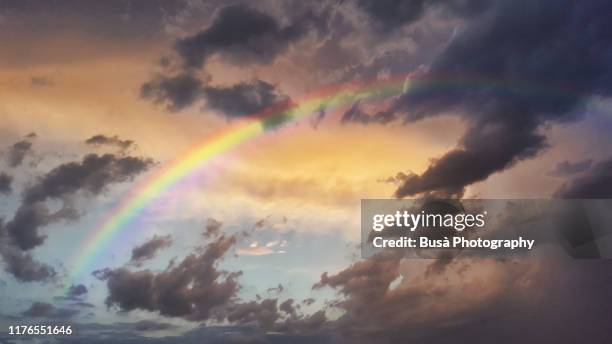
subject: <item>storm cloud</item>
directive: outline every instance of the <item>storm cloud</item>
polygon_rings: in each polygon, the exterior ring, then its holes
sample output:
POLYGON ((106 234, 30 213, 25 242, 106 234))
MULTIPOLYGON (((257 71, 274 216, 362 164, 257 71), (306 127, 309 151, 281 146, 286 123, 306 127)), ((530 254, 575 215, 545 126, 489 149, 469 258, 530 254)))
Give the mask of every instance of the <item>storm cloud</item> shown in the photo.
POLYGON ((581 105, 592 95, 609 95, 612 88, 612 42, 609 38, 612 26, 607 14, 612 8, 608 1, 577 2, 565 1, 553 2, 533 1, 526 4, 508 1, 496 2, 494 8, 471 22, 464 30, 453 39, 422 76, 423 80, 451 80, 457 87, 443 90, 425 86, 419 88, 419 79, 414 80, 414 86, 401 96, 391 110, 402 112, 407 123, 436 115, 454 113, 461 115, 469 127, 457 147, 438 158, 421 175, 409 177, 396 191, 397 198, 433 192, 448 195, 461 195, 467 185, 484 180, 494 173, 502 171, 525 159, 533 157, 548 145, 540 130, 546 124, 577 120, 581 105), (475 84, 469 80, 482 80, 475 84))

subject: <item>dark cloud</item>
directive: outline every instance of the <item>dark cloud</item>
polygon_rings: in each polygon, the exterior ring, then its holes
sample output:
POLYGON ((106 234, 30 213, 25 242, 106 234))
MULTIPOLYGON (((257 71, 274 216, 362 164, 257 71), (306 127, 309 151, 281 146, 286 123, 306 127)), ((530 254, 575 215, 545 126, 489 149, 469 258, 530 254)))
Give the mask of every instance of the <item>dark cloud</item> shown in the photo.
POLYGON ((15 167, 20 166, 27 154, 31 153, 32 149, 32 143, 26 140, 21 141, 17 142, 10 147, 7 152, 7 157, 6 155, 7 162, 10 167, 15 167))
POLYGON ((409 178, 396 190, 396 197, 402 197, 431 192, 460 195, 467 185, 484 180, 492 174, 507 169, 519 161, 535 156, 547 143, 539 130, 545 124, 571 121, 577 118, 577 109, 592 95, 609 95, 612 88, 612 60, 608 58, 612 52, 608 32, 612 31, 612 24, 604 14, 612 10, 612 3, 605 1, 577 2, 555 2, 533 1, 526 5, 507 1, 495 2, 495 6, 484 15, 473 21, 452 40, 423 76, 423 80, 454 80, 456 86, 451 90, 432 87, 419 87, 418 77, 407 92, 399 98, 392 110, 403 112, 408 122, 444 113, 459 114, 466 119, 468 129, 457 147, 433 162, 423 174, 409 178), (477 84, 469 80, 485 80, 477 84))
POLYGON ((110 307, 115 306, 124 312, 138 309, 158 312, 162 315, 172 317, 180 317, 191 320, 205 320, 209 318, 214 308, 225 305, 235 296, 239 289, 237 278, 241 273, 227 273, 217 269, 218 264, 225 254, 235 243, 235 237, 220 236, 203 248, 202 252, 198 254, 190 254, 177 265, 171 265, 165 270, 157 274, 149 270, 136 271, 132 272, 124 268, 97 272, 96 276, 106 280, 109 293, 105 303, 110 307))
POLYGON ((111 137, 99 134, 91 137, 84 142, 89 145, 99 146, 102 145, 110 145, 115 146, 123 150, 130 148, 135 142, 131 140, 122 140, 116 135, 111 137))
POLYGON ((253 80, 253 81, 239 83, 228 87, 218 86, 219 87, 208 86, 204 87, 202 91, 208 108, 218 111, 229 118, 236 118, 254 114, 273 105, 286 104, 290 103, 289 97, 279 94, 274 86, 262 80, 253 80))
POLYGON ((76 300, 81 298, 88 293, 88 290, 86 286, 82 284, 77 284, 79 285, 72 285, 69 289, 66 296, 69 298, 74 299, 76 300))
POLYGON ((555 197, 566 198, 584 199, 595 198, 612 198, 612 158, 601 161, 595 164, 590 171, 574 178, 560 187, 555 193, 555 197))
POLYGON ((369 115, 361 109, 359 101, 350 107, 343 115, 341 118, 341 123, 344 124, 350 123, 367 124, 387 124, 396 120, 397 116, 393 112, 387 111, 380 111, 373 115, 369 115))
POLYGON ((63 164, 53 169, 43 176, 34 184, 24 191, 23 199, 12 220, 6 224, 7 232, 17 246, 24 250, 29 250, 43 243, 46 236, 39 234, 39 228, 60 220, 75 220, 79 215, 72 203, 71 198, 78 192, 84 192, 95 195, 101 193, 110 184, 129 181, 152 166, 153 162, 149 159, 134 157, 117 157, 111 154, 100 155, 89 154, 80 162, 72 162, 63 164), (62 207, 55 212, 51 212, 46 202, 50 199, 62 200, 62 207))
POLYGON ((0 194, 10 194, 12 190, 12 183, 13 179, 12 176, 11 176, 4 172, 0 172, 0 194))
POLYGON ((307 17, 299 18, 289 25, 283 26, 273 16, 250 7, 243 5, 231 5, 221 9, 212 24, 207 28, 197 34, 180 39, 176 44, 176 49, 186 67, 202 67, 207 59, 213 55, 217 54, 223 57, 224 61, 240 65, 251 63, 268 63, 273 61, 276 56, 286 51, 291 44, 305 35, 311 25, 312 18, 307 17))
POLYGON ((140 245, 133 248, 130 263, 138 265, 147 260, 154 258, 158 251, 171 245, 173 241, 171 235, 161 236, 156 235, 148 241, 140 245))
POLYGON ((339 292, 340 296, 331 306, 344 312, 338 319, 327 324, 347 343, 394 343, 398 342, 445 343, 461 337, 461 341, 514 343, 571 342, 568 338, 579 336, 584 340, 592 342, 605 342, 606 332, 603 318, 610 310, 609 305, 597 305, 611 293, 606 289, 611 277, 600 273, 610 267, 606 262, 536 262, 524 259, 503 261, 477 259, 454 261, 443 275, 428 275, 429 268, 420 276, 411 269, 409 281, 404 277, 401 256, 377 256, 360 261, 333 275, 324 274, 315 288, 330 287, 339 292), (516 328, 538 328, 538 333, 520 331, 516 328), (580 295, 588 290, 596 293, 582 299, 580 295), (549 326, 551 322, 567 324, 562 328, 549 326), (557 307, 541 306, 553 304, 557 307))
POLYGON ((199 101, 204 102, 206 108, 216 111, 221 115, 229 119, 252 115, 276 104, 280 108, 286 108, 290 101, 288 97, 279 93, 275 86, 258 79, 247 82, 242 82, 229 86, 220 86, 204 85, 196 76, 189 74, 181 74, 176 76, 160 76, 156 79, 144 84, 141 89, 141 96, 158 104, 162 104, 171 112, 179 111, 192 105, 199 101))
POLYGON ((201 234, 206 238, 210 238, 218 236, 220 234, 220 230, 222 226, 222 222, 212 218, 211 218, 207 220, 204 232, 201 234))
POLYGON ((31 305, 31 307, 22 313, 23 316, 35 318, 43 317, 46 318, 62 319, 71 318, 78 314, 79 312, 78 310, 65 308, 58 308, 48 303, 40 302, 36 302, 31 305))
POLYGON ((100 156, 93 153, 84 157, 81 162, 72 162, 63 164, 53 169, 41 177, 24 191, 22 202, 11 220, 5 224, 0 222, 0 254, 4 262, 6 271, 22 282, 47 281, 56 276, 55 270, 47 264, 36 261, 31 255, 24 252, 42 244, 47 236, 39 233, 40 228, 52 223, 62 220, 74 220, 80 216, 74 205, 74 198, 77 193, 82 191, 94 195, 104 191, 108 185, 130 180, 147 169, 152 165, 152 160, 133 157, 118 157, 109 154, 100 156), (52 211, 46 202, 50 200, 56 200, 61 202, 61 206, 58 210, 52 211))
POLYGON ((387 32, 418 21, 425 13, 429 6, 442 6, 454 14, 462 16, 468 16, 480 13, 485 10, 492 1, 486 0, 413 0, 409 1, 395 0, 357 0, 356 5, 367 14, 375 26, 384 32, 387 32))
POLYGON ((270 330, 280 317, 277 305, 277 299, 265 299, 259 302, 252 301, 235 305, 228 312, 227 319, 230 323, 245 324, 257 324, 257 326, 263 329, 270 330))
POLYGON ((153 80, 142 85, 141 90, 141 97, 151 100, 156 103, 164 105, 169 111, 174 112, 181 110, 193 104, 201 98, 202 94, 202 83, 198 77, 187 73, 183 73, 175 76, 159 76, 153 80))
POLYGON ((259 329, 281 333, 304 334, 312 334, 321 333, 328 320, 323 310, 321 310, 309 315, 305 315, 298 312, 299 305, 295 305, 293 299, 287 299, 279 304, 279 299, 270 298, 259 301, 251 301, 239 303, 229 306, 225 312, 226 320, 233 324, 256 325, 259 329))
POLYGON ((34 282, 49 281, 57 275, 56 271, 50 266, 44 263, 39 262, 34 259, 31 254, 25 253, 12 244, 6 243, 6 236, 0 222, 0 255, 4 263, 6 272, 14 276, 18 281, 25 282, 34 282))
POLYGON ((426 0, 403 1, 399 0, 357 0, 358 7, 368 14, 375 24, 385 31, 393 29, 403 25, 411 23, 419 19, 424 14, 426 0))
POLYGON ((590 159, 584 159, 586 160, 576 161, 577 162, 564 161, 557 164, 553 170, 548 173, 549 175, 557 177, 564 177, 571 176, 587 171, 591 166, 594 160, 590 159))

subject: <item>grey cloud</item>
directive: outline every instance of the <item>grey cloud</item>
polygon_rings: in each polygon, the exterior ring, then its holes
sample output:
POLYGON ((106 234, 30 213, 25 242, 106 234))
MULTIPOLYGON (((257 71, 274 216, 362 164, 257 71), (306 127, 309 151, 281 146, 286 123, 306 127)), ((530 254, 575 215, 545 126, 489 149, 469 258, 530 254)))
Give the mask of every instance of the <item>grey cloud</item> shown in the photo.
POLYGON ((222 226, 222 222, 212 218, 209 218, 206 223, 204 232, 202 234, 205 238, 209 238, 218 236, 220 234, 220 230, 222 226))
POLYGON ((32 149, 32 143, 26 140, 21 141, 17 142, 11 146, 9 148, 7 152, 7 162, 10 167, 15 167, 20 166, 27 154, 31 153, 32 149))
POLYGON ((159 76, 153 80, 142 85, 141 90, 141 97, 151 100, 158 104, 163 104, 169 111, 174 112, 179 111, 193 104, 201 98, 202 92, 202 82, 196 76, 186 73, 173 76, 159 76))
POLYGON ((401 257, 378 256, 357 262, 334 275, 324 274, 315 288, 330 287, 339 292, 340 296, 332 306, 344 311, 340 318, 328 324, 342 337, 341 342, 352 343, 387 343, 404 342, 437 343, 453 341, 460 337, 462 341, 512 343, 571 342, 574 335, 591 342, 604 342, 606 330, 604 316, 611 310, 608 305, 595 306, 609 294, 606 287, 610 280, 610 276, 600 273, 610 267, 604 262, 536 262, 520 259, 511 261, 461 260, 453 262, 452 274, 459 274, 460 286, 448 282, 449 272, 432 278, 427 276, 411 278, 409 282, 402 280, 398 286, 391 287, 391 283, 402 276, 401 257), (466 277, 466 272, 482 264, 500 270, 494 279, 483 284, 478 271, 466 277), (488 290, 489 297, 470 299, 479 294, 479 290, 488 290), (537 334, 531 331, 516 331, 517 328, 538 328, 537 334), (551 322, 564 324, 563 328, 549 326, 551 322), (529 281, 528 285, 523 285, 524 281, 529 281), (589 297, 581 297, 585 292, 589 297), (480 281, 475 284, 468 281, 480 281), (553 304, 559 307, 548 307, 553 304))
POLYGON ((590 171, 576 177, 565 183, 555 192, 554 196, 564 198, 574 198, 578 199, 593 198, 612 198, 612 158, 610 158, 605 160, 598 162, 592 167, 590 171))
POLYGON ((154 258, 158 251, 171 245, 173 241, 171 235, 161 236, 156 235, 146 242, 140 245, 133 248, 130 263, 138 265, 147 260, 154 258))
POLYGON ((216 111, 221 115, 229 119, 252 115, 274 105, 282 108, 290 103, 290 99, 278 91, 275 86, 264 81, 257 79, 246 82, 242 82, 228 86, 222 86, 204 85, 196 76, 189 74, 181 74, 176 76, 159 76, 158 78, 144 84, 141 89, 141 96, 158 104, 162 104, 171 112, 179 111, 195 104, 200 101, 204 102, 206 108, 216 111))
POLYGON ((579 2, 555 2, 533 1, 527 4, 508 1, 496 2, 492 9, 472 22, 452 40, 423 76, 425 87, 419 87, 419 79, 397 102, 391 110, 402 112, 408 122, 445 113, 459 114, 466 119, 468 129, 457 147, 435 160, 423 174, 409 178, 396 191, 397 198, 433 192, 448 195, 461 195, 467 185, 484 180, 494 173, 502 171, 525 159, 533 157, 547 145, 539 129, 546 124, 577 120, 580 106, 591 95, 609 95, 612 88, 612 60, 606 57, 612 53, 612 45, 608 37, 612 24, 604 14, 612 10, 610 3, 605 1, 579 2), (451 90, 426 87, 426 80, 455 79, 458 85, 451 90), (495 81, 491 83, 463 84, 463 78, 467 80, 475 78, 495 81), (528 85, 524 90, 507 85, 528 85))
POLYGON ((5 242, 6 240, 2 225, 0 222, 0 255, 4 263, 6 272, 14 276, 18 281, 25 282, 32 282, 49 281, 57 275, 56 271, 50 266, 44 263, 39 262, 34 259, 31 254, 25 253, 13 245, 5 242))
POLYGON ((203 94, 206 100, 207 107, 220 112, 229 118, 236 118, 254 114, 273 105, 284 104, 290 103, 289 97, 279 94, 274 86, 262 80, 254 80, 250 82, 243 82, 226 87, 220 86, 207 86, 203 88, 203 94))
POLYGON ((564 161, 557 164, 553 170, 548 173, 549 175, 557 177, 563 177, 572 176, 586 171, 590 168, 593 163, 593 159, 584 159, 586 160, 576 161, 577 162, 564 161))
POLYGON ((153 162, 149 159, 134 157, 119 157, 109 154, 101 155, 89 154, 80 162, 72 162, 63 164, 53 169, 43 176, 34 184, 24 191, 23 200, 12 220, 5 225, 8 233, 18 247, 24 250, 28 250, 44 243, 45 237, 39 233, 39 228, 60 220, 74 220, 79 216, 70 199, 76 192, 83 191, 96 195, 103 191, 110 184, 128 181, 152 166, 153 162), (62 201, 62 208, 52 214, 45 202, 50 199, 57 199, 62 201))
POLYGON ((482 12, 494 1, 484 0, 414 0, 410 1, 394 0, 356 0, 357 6, 369 16, 375 27, 379 28, 382 32, 387 32, 418 21, 425 13, 429 7, 440 6, 453 14, 461 16, 471 16, 482 12))
POLYGON ((396 120, 397 116, 393 112, 387 111, 380 111, 373 115, 369 115, 361 109, 359 101, 350 107, 341 117, 341 124, 355 123, 367 125, 368 124, 387 124, 396 120))
POLYGON ((0 194, 10 194, 12 190, 12 185, 13 177, 8 174, 4 172, 0 172, 0 194))
POLYGON ((72 285, 69 289, 67 293, 67 297, 71 298, 76 300, 81 298, 88 293, 88 290, 86 286, 82 284, 77 284, 79 285, 72 285))
POLYGON ((66 308, 58 308, 48 303, 40 302, 36 302, 31 305, 31 307, 23 312, 22 315, 28 317, 37 318, 42 317, 47 318, 62 319, 71 318, 77 315, 79 312, 78 310, 66 308))
POLYGON ((287 50, 290 44, 304 36, 310 26, 311 19, 307 17, 301 18, 286 26, 282 26, 277 19, 268 14, 244 5, 230 5, 220 10, 216 18, 210 26, 197 34, 183 38, 176 43, 176 48, 186 67, 202 67, 207 59, 216 53, 223 57, 224 61, 237 64, 254 63, 269 63, 278 55, 287 50))
POLYGON ((205 320, 209 318, 214 308, 222 306, 229 302, 236 294, 239 289, 236 279, 241 273, 227 273, 217 270, 217 264, 235 243, 235 237, 220 236, 203 248, 202 252, 198 254, 191 254, 177 265, 171 265, 165 270, 157 274, 149 270, 145 270, 132 272, 124 268, 96 272, 96 276, 106 280, 109 293, 105 303, 110 307, 116 306, 123 311, 128 311, 139 309, 157 312, 162 315, 172 317, 181 317, 191 320, 205 320))

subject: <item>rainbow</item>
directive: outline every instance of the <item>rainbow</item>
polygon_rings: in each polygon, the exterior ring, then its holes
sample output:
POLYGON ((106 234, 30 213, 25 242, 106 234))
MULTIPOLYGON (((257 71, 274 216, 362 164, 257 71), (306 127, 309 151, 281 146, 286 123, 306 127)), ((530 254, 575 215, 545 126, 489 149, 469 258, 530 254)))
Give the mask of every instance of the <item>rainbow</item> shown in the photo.
POLYGON ((413 79, 408 75, 399 75, 383 79, 367 80, 359 80, 344 84, 327 87, 308 94, 292 102, 278 104, 231 124, 224 130, 200 142, 176 158, 164 164, 154 173, 141 180, 127 193, 98 226, 88 233, 83 243, 70 260, 76 266, 72 271, 72 282, 80 279, 99 255, 118 234, 149 205, 157 198, 177 184, 205 166, 214 158, 253 138, 260 136, 269 130, 318 112, 323 109, 331 111, 359 101, 380 101, 406 92, 409 88, 415 92, 434 90, 438 92, 448 92, 478 90, 484 87, 505 92, 517 92, 521 94, 538 94, 544 96, 577 97, 577 92, 545 86, 515 82, 511 83, 479 78, 468 78, 455 76, 442 79, 413 79))
POLYGON ((278 104, 231 124, 228 128, 204 140, 169 162, 163 164, 161 168, 137 183, 87 236, 84 243, 70 261, 75 263, 71 276, 72 281, 79 280, 102 251, 133 219, 159 196, 190 175, 204 166, 212 159, 251 139, 263 134, 267 131, 325 109, 330 110, 360 101, 382 100, 400 94, 406 87, 406 74, 381 80, 359 81, 328 87, 309 94, 290 103, 278 104))

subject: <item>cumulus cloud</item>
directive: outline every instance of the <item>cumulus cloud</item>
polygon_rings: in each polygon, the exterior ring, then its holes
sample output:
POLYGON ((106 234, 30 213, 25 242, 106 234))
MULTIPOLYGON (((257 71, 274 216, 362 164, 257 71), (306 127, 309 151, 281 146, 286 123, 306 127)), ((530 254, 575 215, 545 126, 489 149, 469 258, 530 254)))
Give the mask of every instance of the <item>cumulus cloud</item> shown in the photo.
POLYGON ((498 2, 485 14, 470 22, 464 30, 457 34, 422 77, 426 80, 451 79, 458 84, 452 91, 417 86, 419 78, 410 89, 400 97, 392 110, 403 113, 407 122, 446 113, 460 114, 467 121, 468 129, 456 148, 439 157, 421 175, 409 177, 396 191, 397 198, 433 192, 449 195, 461 195, 467 185, 484 180, 494 173, 502 171, 525 159, 533 157, 546 147, 546 141, 539 129, 546 124, 572 121, 578 118, 579 107, 590 96, 609 95, 612 88, 612 62, 606 58, 612 49, 607 33, 612 29, 612 24, 604 14, 611 10, 611 4, 605 1, 583 2, 567 4, 532 1, 526 7, 515 2, 498 2), (491 83, 467 84, 473 78, 495 81, 491 83), (517 83, 531 86, 526 89, 516 88, 517 83), (575 51, 585 52, 576 56, 575 51))
POLYGON ((158 312, 162 315, 172 317, 180 317, 191 320, 205 320, 210 318, 213 310, 226 304, 235 296, 239 289, 237 278, 242 272, 229 273, 218 270, 217 266, 227 252, 236 243, 236 238, 232 236, 228 237, 222 235, 204 247, 201 253, 188 255, 178 264, 169 266, 166 270, 159 273, 155 273, 149 270, 131 271, 125 268, 97 271, 96 276, 106 281, 109 294, 105 301, 109 307, 114 306, 123 311, 131 311, 137 309, 158 312))
POLYGON ((153 162, 149 159, 134 157, 119 157, 109 154, 104 155, 88 154, 80 161, 61 164, 40 177, 24 190, 21 202, 11 220, 5 223, 0 221, 0 255, 3 259, 6 271, 14 276, 17 280, 25 282, 42 281, 47 281, 56 276, 56 271, 49 265, 36 261, 32 256, 24 251, 30 250, 42 244, 47 237, 39 232, 41 228, 55 222, 63 220, 75 220, 81 215, 74 205, 76 194, 96 195, 104 191, 111 184, 129 181, 152 166, 153 162), (59 201, 62 205, 56 210, 51 210, 47 201, 51 200, 59 201))
POLYGON ((145 261, 154 258, 158 251, 164 248, 170 247, 173 241, 171 235, 161 236, 156 235, 146 242, 133 248, 131 256, 130 263, 137 265, 141 264, 145 261))
POLYGON ((10 146, 6 154, 7 164, 11 167, 15 167, 20 166, 26 156, 32 152, 32 142, 25 140, 17 142, 10 146))
POLYGON ((12 185, 13 177, 8 174, 4 172, 0 172, 0 194, 7 194, 11 193, 12 189, 12 185))
POLYGON ((59 220, 74 219, 79 216, 71 201, 71 196, 78 192, 84 192, 94 195, 101 193, 110 184, 128 181, 152 166, 153 162, 149 159, 134 157, 117 157, 111 154, 100 155, 90 154, 84 157, 82 161, 61 164, 44 175, 34 184, 24 191, 23 199, 12 220, 6 223, 6 228, 8 233, 18 247, 24 250, 31 249, 43 243, 46 237, 39 233, 39 228, 59 220), (45 201, 51 199, 56 199, 63 202, 62 208, 52 213, 45 201))

